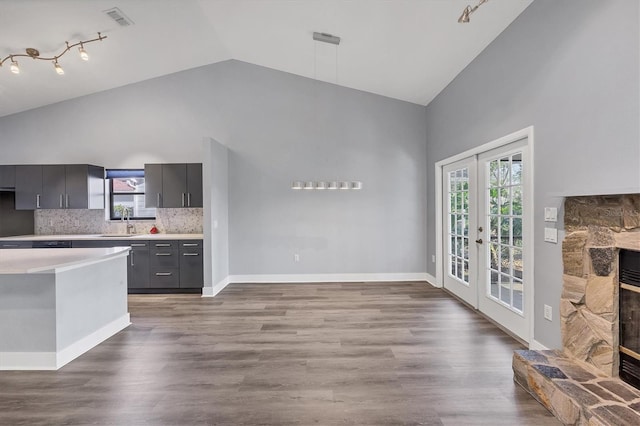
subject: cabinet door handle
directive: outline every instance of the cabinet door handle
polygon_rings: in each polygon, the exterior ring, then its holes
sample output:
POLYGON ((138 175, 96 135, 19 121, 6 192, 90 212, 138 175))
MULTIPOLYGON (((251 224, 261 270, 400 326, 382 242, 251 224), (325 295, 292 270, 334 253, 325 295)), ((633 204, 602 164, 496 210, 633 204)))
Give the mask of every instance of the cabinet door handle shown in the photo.
POLYGON ((157 276, 170 276, 173 274, 169 272, 158 272, 154 274, 157 276))
POLYGON ((199 245, 196 243, 183 243, 183 247, 196 247, 199 245))
POLYGON ((63 208, 63 194, 60 194, 59 203, 59 207, 62 208, 63 208))
POLYGON ((146 244, 144 243, 133 243, 129 245, 132 247, 146 247, 146 244))
POLYGON ((190 208, 191 204, 191 193, 187 193, 187 204, 190 208))
POLYGON ((40 194, 36 194, 36 208, 41 208, 40 203, 40 194))
POLYGON ((19 245, 17 244, 3 244, 2 247, 19 247, 19 245))
POLYGON ((133 266, 134 266, 134 252, 132 251, 130 251, 130 265, 133 266))
POLYGON ((182 193, 182 207, 185 207, 185 193, 182 193))
POLYGON ((68 208, 69 208, 69 194, 66 194, 65 197, 65 207, 68 208))
POLYGON ((170 247, 171 245, 172 244, 164 243, 156 243, 155 246, 158 247, 170 247))
POLYGON ((159 209, 160 205, 160 202, 161 194, 159 193, 157 193, 157 206, 159 209))
POLYGON ((199 256, 199 253, 183 253, 183 256, 199 256))
POLYGON ((170 256, 173 254, 169 253, 157 253, 154 255, 159 256, 170 256))

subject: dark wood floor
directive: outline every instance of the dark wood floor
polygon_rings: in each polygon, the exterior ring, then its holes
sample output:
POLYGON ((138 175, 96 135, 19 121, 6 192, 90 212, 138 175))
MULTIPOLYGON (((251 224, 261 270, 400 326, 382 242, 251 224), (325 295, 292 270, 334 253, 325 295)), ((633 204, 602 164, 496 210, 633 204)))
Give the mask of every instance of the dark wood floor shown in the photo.
POLYGON ((321 284, 233 284, 213 299, 190 295, 138 295, 129 297, 132 326, 55 372, 0 372, 0 425, 39 424, 182 425, 399 425, 556 425, 560 424, 541 406, 512 381, 511 361, 512 351, 521 347, 516 341, 442 291, 421 283, 321 284))

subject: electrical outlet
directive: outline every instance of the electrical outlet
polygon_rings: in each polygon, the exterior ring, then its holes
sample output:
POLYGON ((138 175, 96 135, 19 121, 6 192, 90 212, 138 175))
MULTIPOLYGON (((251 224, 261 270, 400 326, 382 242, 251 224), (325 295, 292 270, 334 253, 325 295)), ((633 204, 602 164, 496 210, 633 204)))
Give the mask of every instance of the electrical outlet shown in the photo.
POLYGON ((80 226, 80 222, 79 220, 75 220, 75 225, 76 227, 80 226))
POLYGON ((299 254, 295 253, 297 254, 294 254, 294 262, 299 262, 300 260, 299 254))
POLYGON ((552 310, 551 306, 545 304, 544 307, 544 318, 550 321, 552 321, 552 310))
POLYGON ((433 254, 431 259, 432 263, 435 263, 436 261, 436 256, 434 255, 433 254))
POLYGON ((53 225, 53 221, 51 218, 49 221, 49 226, 52 227, 53 225))

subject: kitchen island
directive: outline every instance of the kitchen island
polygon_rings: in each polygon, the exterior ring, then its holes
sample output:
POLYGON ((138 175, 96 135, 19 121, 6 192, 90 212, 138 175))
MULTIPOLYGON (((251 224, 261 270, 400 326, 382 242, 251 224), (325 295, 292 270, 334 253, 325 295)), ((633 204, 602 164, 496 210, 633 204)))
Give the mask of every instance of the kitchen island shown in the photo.
POLYGON ((59 249, 14 249, 0 250, 0 370, 56 370, 128 326, 130 322, 127 304, 127 257, 130 247, 113 247, 109 248, 59 249))

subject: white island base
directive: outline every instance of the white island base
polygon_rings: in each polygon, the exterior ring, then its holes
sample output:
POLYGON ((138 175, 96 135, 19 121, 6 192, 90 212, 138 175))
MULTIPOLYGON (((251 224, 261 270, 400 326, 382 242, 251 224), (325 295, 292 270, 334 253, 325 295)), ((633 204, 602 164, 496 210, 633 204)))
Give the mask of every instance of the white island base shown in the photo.
POLYGON ((127 264, 128 246, 115 248, 67 249, 22 249, 0 250, 0 370, 54 370, 58 369, 126 327, 130 324, 127 301, 127 264))

